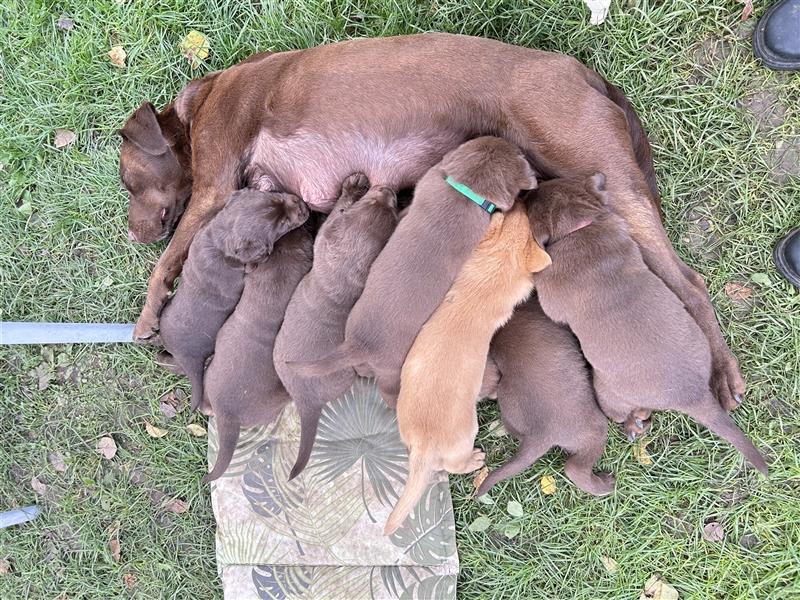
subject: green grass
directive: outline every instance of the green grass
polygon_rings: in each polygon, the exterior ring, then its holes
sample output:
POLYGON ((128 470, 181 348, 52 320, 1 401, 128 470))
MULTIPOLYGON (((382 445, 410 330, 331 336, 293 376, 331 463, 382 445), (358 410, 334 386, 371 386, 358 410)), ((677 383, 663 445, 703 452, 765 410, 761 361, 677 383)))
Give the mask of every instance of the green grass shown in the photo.
MULTIPOLYGON (((777 142, 784 148, 800 145, 800 112, 793 110, 765 130, 742 106, 742 100, 758 92, 792 110, 800 104, 800 77, 760 69, 738 19, 741 3, 685 0, 615 2, 611 19, 601 28, 588 27, 588 13, 578 0, 456 2, 403 0, 363 2, 308 0, 255 2, 180 0, 75 1, 3 0, 0 10, 0 289, 3 320, 134 321, 143 300, 147 275, 163 246, 134 246, 126 240, 126 199, 117 178, 118 126, 143 99, 163 106, 191 77, 228 66, 256 51, 304 47, 345 38, 436 30, 481 35, 576 55, 629 93, 652 137, 668 232, 682 256, 706 277, 723 328, 750 384, 746 402, 735 418, 773 461, 769 482, 743 468, 740 457, 701 428, 673 415, 658 415, 650 439, 654 465, 639 466, 619 432, 613 431, 602 465, 618 474, 618 490, 610 499, 594 500, 579 492, 561 476, 562 457, 554 451, 525 474, 493 491, 494 506, 473 503, 468 478, 453 478, 462 573, 458 587, 462 598, 636 598, 651 573, 660 572, 687 599, 800 598, 800 380, 800 299, 773 269, 769 253, 779 234, 800 223, 800 185, 796 176, 779 185, 771 171, 777 142), (195 73, 177 47, 191 28, 209 35, 212 55, 195 73), (703 542, 701 528, 709 520, 721 521, 727 534, 723 543, 703 542), (727 282, 745 283, 754 290, 750 300, 734 302, 723 293, 727 282), (58 151, 52 143, 56 127, 76 131, 77 142, 58 151), (127 68, 110 66, 106 51, 117 42, 127 49, 127 68), (466 526, 481 513, 495 523, 488 532, 470 533, 466 526), (537 483, 543 474, 556 475, 558 492, 545 497, 537 483), (514 521, 504 510, 509 499, 522 502, 526 515, 514 521), (76 20, 73 31, 62 32, 54 25, 62 12, 76 20), (606 574, 599 557, 610 556, 620 565, 616 575, 606 574), (497 532, 513 522, 522 528, 512 541, 497 532), (744 534, 756 535, 759 544, 748 549, 740 543, 744 534), (32 213, 17 209, 29 201, 32 213)), ((159 397, 182 383, 155 368, 150 347, 56 347, 52 356, 38 348, 0 348, 0 509, 40 502, 45 514, 33 523, 0 531, 0 559, 11 560, 13 574, 0 574, 0 598, 205 598, 221 596, 214 563, 213 520, 207 488, 200 483, 206 441, 186 434, 186 412, 166 421, 158 409, 159 397), (83 380, 51 383, 40 392, 32 368, 57 373, 59 365, 77 365, 83 380), (176 516, 152 500, 154 490, 191 502, 190 511, 176 516), (109 463, 93 449, 102 435, 114 435, 120 453, 109 463), (119 523, 122 558, 117 564, 108 549, 109 529, 119 523), (155 441, 144 432, 145 418, 169 431, 169 436, 155 441), (47 458, 55 450, 65 455, 68 471, 56 473, 47 458), (48 498, 37 497, 30 483, 34 476, 49 486, 48 498), (133 592, 126 591, 122 577, 129 572, 137 578, 133 592)), ((510 440, 482 434, 479 440, 494 466, 510 453, 510 440)), ((483 423, 497 418, 495 407, 481 408, 483 423)))

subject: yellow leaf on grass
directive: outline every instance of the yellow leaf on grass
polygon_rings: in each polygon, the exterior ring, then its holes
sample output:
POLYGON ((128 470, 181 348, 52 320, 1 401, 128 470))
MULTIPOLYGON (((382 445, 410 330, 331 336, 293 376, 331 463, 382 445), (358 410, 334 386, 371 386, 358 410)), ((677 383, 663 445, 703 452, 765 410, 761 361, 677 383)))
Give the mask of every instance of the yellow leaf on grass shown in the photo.
POLYGON ((180 48, 184 56, 191 61, 191 68, 196 69, 202 60, 208 57, 210 48, 208 38, 203 34, 192 29, 187 35, 181 43, 180 48))
POLYGON ((113 64, 119 67, 125 67, 125 62, 127 54, 122 46, 117 45, 112 47, 108 53, 110 59, 113 64))
POLYGON ((556 481, 554 477, 549 475, 541 477, 540 484, 543 494, 549 495, 555 493, 557 489, 556 481))
POLYGON ((613 558, 606 556, 601 556, 600 558, 601 562, 609 574, 615 574, 619 569, 618 564, 613 558))
POLYGON ((676 589, 670 585, 659 575, 653 575, 646 583, 643 591, 638 600, 679 600, 679 595, 676 589))
POLYGON ((186 426, 187 431, 192 435, 196 437, 202 437, 206 435, 206 430, 203 426, 193 423, 186 426))
POLYGON ((488 477, 489 471, 488 467, 485 466, 479 470, 475 476, 473 480, 473 485, 476 490, 480 487, 487 477, 488 477))
POLYGON ((636 442, 633 448, 633 453, 635 458, 639 464, 646 465, 653 465, 653 460, 647 449, 648 442, 641 438, 636 442))
POLYGON ((164 429, 152 425, 149 421, 145 421, 145 425, 147 433, 150 437, 157 438, 161 438, 167 435, 168 431, 164 429))

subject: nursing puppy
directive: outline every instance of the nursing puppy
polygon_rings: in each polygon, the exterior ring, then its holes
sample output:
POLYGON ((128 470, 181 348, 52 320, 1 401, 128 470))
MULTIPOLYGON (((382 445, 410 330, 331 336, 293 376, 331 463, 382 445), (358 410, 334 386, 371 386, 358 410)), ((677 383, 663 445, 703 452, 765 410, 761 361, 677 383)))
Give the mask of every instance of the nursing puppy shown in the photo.
POLYGON ((206 360, 214 351, 215 339, 220 328, 234 309, 242 292, 246 265, 262 262, 272 251, 274 245, 283 235, 302 224, 308 218, 308 208, 299 198, 291 194, 258 192, 251 190, 242 190, 232 194, 226 205, 198 235, 191 246, 178 289, 164 310, 161 321, 160 338, 176 369, 186 374, 192 387, 191 407, 195 411, 203 397, 203 372, 206 360))
POLYGON ((476 402, 482 385, 490 342, 495 331, 511 317, 515 305, 524 300, 533 288, 532 274, 548 266, 551 260, 533 239, 525 206, 521 202, 509 212, 494 215, 486 235, 463 266, 444 300, 421 329, 402 367, 400 392, 397 404, 397 416, 400 434, 409 449, 409 474, 405 488, 386 524, 384 534, 390 535, 400 526, 429 485, 435 472, 443 469, 452 473, 467 473, 483 466, 484 453, 473 447, 478 428, 476 402))
POLYGON ((361 293, 371 265, 396 227, 398 220, 395 193, 386 187, 373 187, 364 195, 369 185, 365 175, 354 175, 345 180, 339 200, 318 233, 314 246, 314 261, 312 269, 301 281, 288 306, 284 320, 275 344, 274 361, 277 372, 297 407, 301 422, 301 434, 298 457, 290 475, 290 479, 300 473, 307 463, 311 453, 321 412, 327 402, 338 397, 352 385, 356 375, 350 366, 321 375, 308 375, 297 368, 297 363, 288 361, 306 360, 330 351, 343 341, 347 316, 361 293))
POLYGON ((623 220, 609 209, 604 174, 598 173, 587 179, 552 180, 542 185, 529 209, 534 235, 551 255, 554 264, 536 280, 538 297, 544 312, 554 321, 567 324, 578 338, 584 355, 593 368, 594 386, 598 402, 607 416, 617 422, 634 421, 636 416, 654 410, 674 410, 687 414, 736 447, 761 473, 768 473, 765 460, 712 395, 710 387, 711 357, 708 341, 681 302, 647 267, 623 220))
POLYGON ((272 358, 275 339, 282 324, 287 306, 297 286, 312 266, 312 240, 310 234, 301 226, 278 240, 270 256, 244 277, 244 287, 239 303, 218 332, 213 357, 206 370, 204 381, 205 392, 204 407, 215 415, 219 441, 219 449, 215 466, 203 481, 210 482, 221 476, 229 465, 237 444, 241 427, 247 428, 272 423, 290 399, 276 372, 272 358))
POLYGON ((503 424, 508 432, 520 442, 520 447, 512 459, 489 474, 477 491, 477 495, 484 494, 497 483, 522 472, 554 446, 560 446, 569 456, 564 467, 565 473, 579 488, 593 495, 604 495, 614 490, 614 478, 609 474, 593 475, 592 468, 603 452, 607 437, 607 419, 596 403, 586 363, 576 339, 567 328, 552 321, 544 313, 535 296, 516 309, 510 321, 493 337, 489 355, 500 373, 497 394, 503 424))
POLYGON ((348 316, 344 342, 328 355, 320 354, 318 361, 308 367, 308 373, 323 374, 353 366, 360 375, 376 376, 383 399, 391 406, 395 405, 400 383, 400 371, 406 356, 422 326, 441 303, 462 267, 489 228, 491 213, 468 196, 481 197, 501 211, 510 210, 520 190, 536 188, 536 177, 519 149, 506 141, 495 137, 481 137, 465 143, 449 153, 419 181, 407 214, 400 222, 395 232, 372 266, 363 293, 348 316), (456 186, 469 186, 466 195, 447 182, 448 177, 456 186))

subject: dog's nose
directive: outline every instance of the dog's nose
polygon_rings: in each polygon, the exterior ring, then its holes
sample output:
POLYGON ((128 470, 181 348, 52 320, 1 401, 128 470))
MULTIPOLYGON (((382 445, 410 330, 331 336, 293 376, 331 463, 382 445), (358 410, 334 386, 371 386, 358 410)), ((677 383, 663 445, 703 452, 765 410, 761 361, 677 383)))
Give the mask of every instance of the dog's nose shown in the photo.
POLYGON ((135 233, 131 230, 129 228, 127 236, 129 240, 130 241, 134 242, 138 242, 138 240, 135 233))

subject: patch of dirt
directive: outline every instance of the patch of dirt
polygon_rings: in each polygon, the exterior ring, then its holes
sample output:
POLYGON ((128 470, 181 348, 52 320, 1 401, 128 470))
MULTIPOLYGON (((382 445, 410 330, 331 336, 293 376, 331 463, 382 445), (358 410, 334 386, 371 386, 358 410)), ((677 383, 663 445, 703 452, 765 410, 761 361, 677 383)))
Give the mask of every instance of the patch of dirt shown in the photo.
POLYGON ((772 179, 777 183, 782 185, 788 183, 789 179, 800 178, 800 139, 794 142, 788 142, 785 140, 779 140, 775 145, 774 149, 768 152, 766 159, 772 171, 772 179))
POLYGON ((681 516, 665 516, 663 523, 664 527, 668 534, 675 538, 683 539, 689 537, 694 531, 693 525, 681 516))
POLYGON ((700 84, 708 79, 708 73, 725 62, 734 50, 734 46, 729 42, 720 39, 713 36, 709 36, 702 40, 698 46, 692 52, 691 57, 694 64, 690 74, 687 78, 687 83, 694 85, 700 84))
POLYGON ((753 549, 760 544, 760 539, 753 533, 745 533, 740 539, 739 543, 745 549, 749 550, 753 549))
POLYGON ((753 119, 756 123, 759 132, 769 132, 781 126, 785 122, 789 112, 788 107, 780 103, 778 96, 774 90, 765 89, 746 96, 739 101, 739 106, 745 110, 753 119))
POLYGON ((686 228, 681 237, 681 241, 697 260, 708 262, 717 262, 721 256, 722 237, 715 229, 711 220, 700 208, 690 208, 685 217, 686 228))

